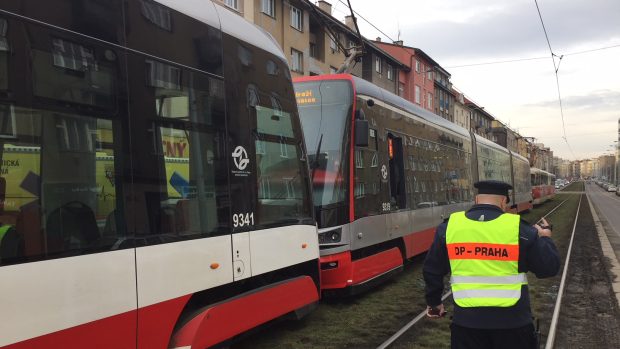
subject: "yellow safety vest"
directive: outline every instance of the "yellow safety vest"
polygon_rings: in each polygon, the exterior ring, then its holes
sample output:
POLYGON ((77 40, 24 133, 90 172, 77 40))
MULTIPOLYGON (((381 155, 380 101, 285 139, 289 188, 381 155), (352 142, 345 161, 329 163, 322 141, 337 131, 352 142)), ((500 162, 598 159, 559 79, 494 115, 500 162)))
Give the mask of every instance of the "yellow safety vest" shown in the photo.
POLYGON ((493 220, 487 221, 478 221, 467 218, 464 211, 451 214, 447 227, 446 242, 451 270, 451 286, 455 303, 461 307, 509 307, 515 305, 521 296, 521 286, 527 283, 526 274, 518 272, 519 248, 519 227, 520 219, 518 215, 505 213, 493 220))
POLYGON ((13 226, 7 225, 3 225, 5 226, 0 226, 0 243, 1 243, 5 235, 12 227, 13 226))

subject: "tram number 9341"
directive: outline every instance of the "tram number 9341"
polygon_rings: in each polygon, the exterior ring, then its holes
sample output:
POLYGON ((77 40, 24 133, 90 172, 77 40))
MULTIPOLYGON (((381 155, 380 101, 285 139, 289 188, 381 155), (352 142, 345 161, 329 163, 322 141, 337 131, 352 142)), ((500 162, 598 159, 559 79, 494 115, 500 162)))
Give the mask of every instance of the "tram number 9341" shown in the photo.
POLYGON ((232 219, 233 217, 233 227, 239 227, 250 226, 254 225, 254 213, 252 212, 250 213, 243 213, 233 214, 232 219))

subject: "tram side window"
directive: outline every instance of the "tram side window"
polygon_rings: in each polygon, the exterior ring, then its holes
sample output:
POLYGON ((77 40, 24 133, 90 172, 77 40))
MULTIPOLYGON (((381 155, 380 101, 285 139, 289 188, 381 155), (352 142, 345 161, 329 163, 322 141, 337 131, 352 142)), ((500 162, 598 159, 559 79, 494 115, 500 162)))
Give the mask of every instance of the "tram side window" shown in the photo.
POLYGON ((379 157, 377 135, 376 129, 369 129, 369 143, 368 147, 356 147, 355 152, 355 212, 356 218, 364 217, 374 215, 381 213, 381 201, 380 184, 381 169, 379 166, 379 157))
POLYGON ((256 223, 263 225, 270 225, 278 222, 284 217, 297 219, 302 215, 305 198, 305 194, 303 178, 299 174, 300 169, 298 163, 301 155, 299 146, 293 131, 292 114, 283 111, 278 97, 270 96, 271 108, 255 105, 257 130, 255 142, 257 169, 258 203, 258 215, 256 223))
MULTIPOLYGON (((117 104, 122 93, 113 89, 124 78, 118 68, 121 58, 114 49, 80 37, 65 36, 61 39, 56 33, 38 26, 11 20, 11 29, 30 39, 21 43, 20 49, 13 52, 10 61, 0 59, 7 67, 8 78, 0 77, 7 90, 11 91, 14 98, 11 103, 0 101, 0 265, 11 264, 133 247, 127 238, 121 217, 125 200, 122 195, 125 183, 121 151, 123 147, 121 107, 117 104), (105 59, 114 56, 115 60, 105 59)), ((0 20, 0 58, 2 51, 7 24, 0 20)))
POLYGON ((134 175, 133 192, 136 198, 135 205, 131 207, 130 228, 135 231, 137 246, 157 244, 224 234, 228 231, 228 195, 224 147, 225 129, 223 81, 203 74, 133 53, 128 59, 129 71, 129 81, 130 115, 132 123, 131 136, 133 143, 131 155, 134 175))
MULTIPOLYGON (((230 152, 228 156, 230 173, 232 223, 234 232, 270 228, 293 224, 307 224, 312 221, 310 199, 307 157, 305 153, 294 92, 289 77, 286 62, 257 47, 224 34, 223 53, 229 59, 225 65, 227 115, 230 152), (244 220, 237 220, 238 216, 244 216, 244 220)), ((329 140, 326 136, 322 142, 321 154, 325 152, 329 140)), ((320 103, 320 97, 316 95, 312 103, 320 103)), ((312 147, 311 153, 316 153, 316 147, 312 147)))

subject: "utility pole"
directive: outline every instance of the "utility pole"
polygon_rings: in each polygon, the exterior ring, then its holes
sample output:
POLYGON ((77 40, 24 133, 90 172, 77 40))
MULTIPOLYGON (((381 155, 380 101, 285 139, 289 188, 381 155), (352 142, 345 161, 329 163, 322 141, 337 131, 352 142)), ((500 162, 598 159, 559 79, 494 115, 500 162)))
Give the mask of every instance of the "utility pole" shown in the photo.
POLYGON ((348 55, 345 60, 336 72, 338 74, 342 73, 346 73, 354 62, 364 55, 364 40, 360 32, 355 15, 349 0, 347 0, 348 6, 350 10, 351 16, 357 32, 359 40, 359 44, 352 47, 347 48, 347 53, 348 55))

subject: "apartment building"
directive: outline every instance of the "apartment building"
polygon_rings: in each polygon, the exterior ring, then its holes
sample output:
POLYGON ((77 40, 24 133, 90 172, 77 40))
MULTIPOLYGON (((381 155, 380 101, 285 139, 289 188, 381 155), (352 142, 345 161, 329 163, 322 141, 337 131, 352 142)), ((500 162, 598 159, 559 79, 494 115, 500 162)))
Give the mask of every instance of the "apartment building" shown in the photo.
POLYGON ((484 110, 484 107, 481 107, 472 101, 465 97, 465 106, 470 109, 471 115, 470 130, 475 133, 481 136, 486 138, 491 139, 490 134, 492 125, 492 121, 496 119, 489 113, 484 110))
MULTIPOLYGON (((316 6, 309 0, 218 0, 230 9, 269 32, 279 44, 288 58, 292 76, 317 75, 335 73, 346 59, 345 50, 351 47, 359 46, 359 39, 352 18, 345 18, 346 24, 333 17, 331 3, 319 0, 316 6)), ((398 76, 404 65, 368 40, 364 38, 365 54, 354 62, 348 72, 394 93, 398 93, 398 76)))
POLYGON ((454 109, 454 123, 468 130, 472 129, 471 128, 471 119, 472 115, 471 111, 465 104, 465 98, 464 94, 457 89, 453 87, 453 95, 455 96, 454 109))
POLYGON ((491 135, 491 140, 500 145, 514 152, 518 152, 518 146, 517 141, 520 136, 507 126, 499 120, 496 119, 491 121, 491 129, 490 133, 491 135))
POLYGON ((373 43, 387 52, 392 56, 398 59, 406 68, 400 71, 398 82, 398 90, 400 96, 432 112, 435 112, 434 102, 435 98, 434 75, 434 67, 439 65, 434 60, 420 49, 404 45, 402 40, 393 43, 383 42, 378 37, 373 43))
POLYGON ((435 113, 448 120, 454 122, 454 106, 455 96, 452 91, 451 74, 438 65, 434 67, 434 73, 435 79, 434 83, 435 95, 435 113))

